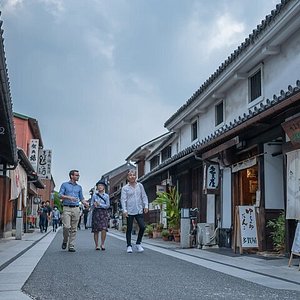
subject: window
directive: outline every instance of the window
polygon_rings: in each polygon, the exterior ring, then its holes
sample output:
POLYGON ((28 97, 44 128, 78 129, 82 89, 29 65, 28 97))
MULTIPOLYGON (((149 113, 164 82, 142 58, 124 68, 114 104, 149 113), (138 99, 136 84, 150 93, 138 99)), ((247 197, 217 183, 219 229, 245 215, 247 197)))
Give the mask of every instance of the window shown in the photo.
POLYGON ((256 72, 249 77, 249 103, 262 96, 262 72, 260 67, 256 72))
POLYGON ((224 122, 224 116, 223 101, 222 101, 216 105, 215 106, 215 126, 217 126, 224 122))
POLYGON ((197 139, 198 137, 198 122, 196 121, 192 123, 191 128, 191 140, 193 141, 197 139))
POLYGON ((166 160, 171 157, 171 145, 169 145, 163 149, 161 153, 162 155, 162 162, 166 160))
POLYGON ((155 167, 159 165, 159 155, 157 155, 153 157, 150 161, 150 170, 153 170, 155 167))

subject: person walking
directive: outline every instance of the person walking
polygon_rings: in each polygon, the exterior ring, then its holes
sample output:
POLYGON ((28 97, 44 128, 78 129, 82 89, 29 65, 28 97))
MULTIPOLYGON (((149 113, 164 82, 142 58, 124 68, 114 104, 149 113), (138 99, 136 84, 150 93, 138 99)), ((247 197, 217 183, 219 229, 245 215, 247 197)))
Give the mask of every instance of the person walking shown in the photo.
POLYGON ((83 191, 82 193, 82 188, 77 182, 79 179, 79 170, 71 170, 69 173, 70 180, 68 182, 64 182, 61 186, 59 192, 59 198, 61 199, 63 206, 62 222, 63 224, 63 238, 62 249, 67 249, 67 245, 70 252, 76 252, 74 244, 75 242, 78 222, 80 213, 79 204, 80 201, 84 202, 83 191))
POLYGON ((53 232, 57 232, 56 231, 58 227, 58 223, 60 219, 60 212, 56 206, 54 206, 52 213, 52 220, 53 232))
POLYGON ((99 180, 96 184, 97 191, 93 194, 91 201, 91 206, 93 210, 92 215, 92 233, 94 233, 94 238, 95 246, 96 250, 100 250, 99 243, 99 232, 101 232, 101 250, 106 250, 104 245, 106 237, 106 233, 108 228, 108 221, 109 217, 108 210, 110 208, 110 204, 109 195, 105 191, 106 185, 105 181, 99 180))
POLYGON ((46 201, 45 208, 46 212, 45 225, 45 232, 47 232, 48 227, 51 220, 51 215, 52 209, 50 205, 50 201, 46 201))
POLYGON ((127 175, 127 179, 128 183, 124 186, 121 191, 121 203, 124 217, 126 217, 127 221, 126 239, 127 245, 127 253, 132 253, 131 235, 132 231, 133 223, 134 219, 136 220, 139 227, 138 237, 136 242, 136 246, 137 252, 143 252, 144 250, 141 244, 143 235, 145 230, 144 217, 144 213, 148 213, 148 198, 145 192, 144 188, 142 184, 136 181, 136 170, 129 170, 127 175))
POLYGON ((40 208, 39 209, 39 223, 40 231, 41 233, 46 232, 45 227, 46 229, 46 221, 48 214, 48 210, 44 201, 41 204, 40 208))
POLYGON ((89 207, 86 203, 84 206, 83 213, 84 225, 85 229, 88 229, 87 224, 87 219, 90 208, 89 207))

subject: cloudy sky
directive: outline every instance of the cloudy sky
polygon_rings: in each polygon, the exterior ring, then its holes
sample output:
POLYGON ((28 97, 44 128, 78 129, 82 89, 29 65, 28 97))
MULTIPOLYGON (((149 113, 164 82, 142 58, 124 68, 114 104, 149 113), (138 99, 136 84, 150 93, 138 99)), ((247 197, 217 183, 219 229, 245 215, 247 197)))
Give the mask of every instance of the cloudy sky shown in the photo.
POLYGON ((69 170, 75 168, 80 170, 81 176, 80 182, 87 196, 88 191, 103 174, 125 163, 125 158, 140 145, 166 132, 163 124, 179 107, 185 103, 200 86, 276 5, 279 0, 95 0, 0 0, 4 33, 4 40, 14 111, 38 119, 45 149, 53 149, 53 162, 52 171, 57 191, 62 182, 68 179, 69 170))

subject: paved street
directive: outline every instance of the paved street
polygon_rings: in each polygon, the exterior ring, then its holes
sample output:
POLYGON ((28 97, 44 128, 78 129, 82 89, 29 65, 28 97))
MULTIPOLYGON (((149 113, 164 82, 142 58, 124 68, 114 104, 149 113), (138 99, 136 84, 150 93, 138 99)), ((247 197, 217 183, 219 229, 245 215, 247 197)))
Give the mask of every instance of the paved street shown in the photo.
MULTIPOLYGON (((293 284, 251 272, 245 272, 242 268, 238 269, 224 264, 216 264, 208 257, 204 260, 193 254, 203 252, 197 249, 179 249, 175 243, 165 244, 168 248, 148 243, 149 239, 145 238, 145 253, 126 254, 124 236, 119 234, 108 236, 106 251, 95 251, 91 233, 86 230, 78 231, 77 248, 76 254, 61 250, 61 232, 57 233, 44 255, 23 287, 23 291, 34 299, 153 299, 157 298, 164 299, 300 299, 300 287, 298 291, 270 288, 268 286, 284 284, 286 288, 291 284, 291 289, 297 289, 297 284, 293 284), (244 280, 237 278, 241 276, 250 280, 244 280), (215 271, 219 266, 220 272, 215 271), (256 281, 267 286, 259 285, 256 281)), ((299 277, 300 273, 290 269, 294 275, 299 277)))

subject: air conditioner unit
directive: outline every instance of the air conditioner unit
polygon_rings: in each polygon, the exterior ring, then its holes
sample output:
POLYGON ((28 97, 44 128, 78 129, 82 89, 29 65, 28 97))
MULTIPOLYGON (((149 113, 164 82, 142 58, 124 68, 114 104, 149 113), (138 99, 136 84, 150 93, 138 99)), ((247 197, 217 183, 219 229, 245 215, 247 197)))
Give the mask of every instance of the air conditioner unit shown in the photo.
POLYGON ((211 246, 216 245, 215 232, 214 224, 210 223, 198 223, 197 226, 197 236, 198 244, 202 246, 211 246))

